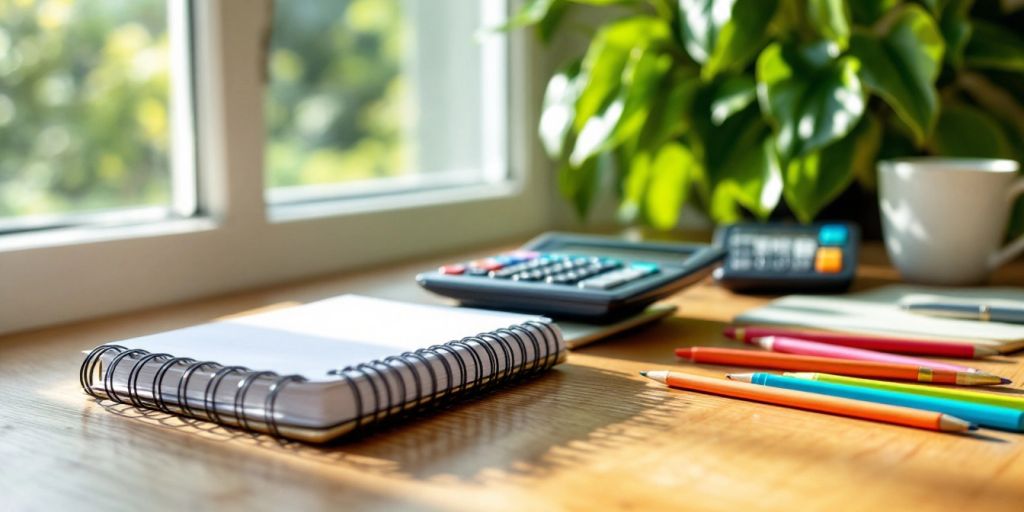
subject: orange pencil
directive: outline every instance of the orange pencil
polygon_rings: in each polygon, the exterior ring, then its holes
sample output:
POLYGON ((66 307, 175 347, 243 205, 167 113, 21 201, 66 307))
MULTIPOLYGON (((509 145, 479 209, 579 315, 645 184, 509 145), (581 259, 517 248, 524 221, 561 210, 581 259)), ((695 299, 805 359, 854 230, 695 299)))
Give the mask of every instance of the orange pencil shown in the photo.
POLYGON ((765 368, 782 370, 820 372, 870 378, 963 385, 992 385, 1010 383, 1008 379, 985 373, 957 372, 903 364, 848 360, 813 356, 708 347, 688 347, 675 349, 676 356, 699 363, 765 368))
POLYGON ((675 388, 679 388, 808 410, 932 430, 958 432, 965 431, 976 427, 968 422, 950 415, 904 407, 888 405, 778 388, 774 388, 668 371, 641 371, 641 375, 675 388))

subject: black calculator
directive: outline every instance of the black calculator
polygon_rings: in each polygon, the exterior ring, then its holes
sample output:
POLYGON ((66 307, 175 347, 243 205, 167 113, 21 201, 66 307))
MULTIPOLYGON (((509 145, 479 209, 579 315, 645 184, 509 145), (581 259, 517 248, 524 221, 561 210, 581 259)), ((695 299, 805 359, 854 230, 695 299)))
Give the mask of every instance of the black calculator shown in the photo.
POLYGON ((516 250, 480 259, 444 265, 435 271, 419 274, 416 279, 419 284, 430 291, 456 299, 468 306, 541 314, 564 318, 576 318, 593 321, 610 320, 638 312, 651 303, 700 280, 724 259, 725 251, 712 245, 700 244, 635 242, 597 236, 547 232, 516 250))
POLYGON ((715 280, 721 285, 734 291, 768 293, 802 292, 807 293, 819 292, 824 293, 845 291, 852 284, 857 264, 859 229, 855 224, 844 222, 829 222, 808 225, 743 223, 720 227, 716 232, 714 243, 728 252, 724 265, 714 271, 715 280))

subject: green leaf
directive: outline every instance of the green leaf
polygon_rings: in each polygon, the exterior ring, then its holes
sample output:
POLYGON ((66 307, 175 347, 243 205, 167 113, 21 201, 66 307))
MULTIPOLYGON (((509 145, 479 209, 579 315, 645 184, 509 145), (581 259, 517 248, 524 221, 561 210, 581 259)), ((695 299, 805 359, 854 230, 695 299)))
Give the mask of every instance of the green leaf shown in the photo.
POLYGON ((964 51, 964 59, 966 64, 971 67, 1012 71, 1024 71, 1024 38, 997 25, 979 20, 975 20, 973 32, 964 51))
POLYGON ((658 102, 653 106, 640 134, 636 139, 638 147, 655 148, 659 147, 670 139, 685 133, 690 127, 694 101, 701 83, 695 71, 676 66, 662 84, 662 89, 654 96, 658 102))
POLYGON ((536 29, 538 35, 543 43, 550 43, 559 28, 569 9, 570 3, 562 0, 554 0, 554 4, 548 11, 547 15, 537 22, 536 29))
POLYGON ((711 53, 702 69, 702 77, 708 80, 727 70, 742 70, 751 61, 767 40, 766 30, 777 9, 778 0, 737 0, 733 7, 731 20, 721 27, 711 53))
POLYGON ((546 20, 549 16, 560 17, 559 11, 563 10, 567 0, 528 0, 522 6, 505 24, 498 27, 494 30, 501 31, 507 31, 541 23, 546 20))
POLYGON ((938 155, 956 157, 973 157, 1004 158, 1010 156, 1010 145, 1001 126, 991 115, 970 105, 945 105, 940 117, 933 137, 929 144, 929 149, 938 155))
POLYGON ((693 60, 701 64, 707 62, 713 51, 721 28, 728 22, 732 15, 732 9, 737 0, 679 0, 681 31, 684 48, 693 60))
POLYGON ((716 222, 734 222, 742 218, 741 206, 764 219, 775 207, 779 200, 781 189, 781 177, 776 154, 773 148, 766 153, 765 147, 770 129, 763 121, 759 109, 752 102, 720 124, 716 124, 713 119, 716 102, 730 87, 730 80, 720 81, 703 88, 694 100, 693 123, 694 152, 700 156, 705 176, 703 183, 706 190, 709 212, 716 222))
POLYGON ((865 110, 865 98, 857 72, 859 63, 855 58, 845 57, 830 61, 822 55, 835 55, 835 45, 822 43, 800 48, 775 43, 764 50, 757 61, 757 75, 761 108, 776 127, 776 144, 783 163, 813 152, 846 135, 858 122, 865 110))
POLYGON ((671 57, 641 47, 634 50, 623 72, 622 86, 617 97, 603 109, 601 113, 590 118, 585 124, 577 137, 575 146, 569 160, 571 165, 576 165, 598 153, 612 149, 623 142, 635 136, 643 126, 651 107, 652 97, 658 90, 661 80, 672 64, 671 57))
POLYGON ((801 222, 811 222, 821 209, 828 204, 848 186, 854 177, 853 167, 856 156, 863 152, 870 152, 870 145, 874 143, 871 132, 871 121, 861 121, 849 135, 820 150, 793 161, 787 165, 783 174, 784 186, 783 194, 788 205, 801 222))
POLYGON ((677 224, 681 209, 687 198, 692 174, 697 163, 689 149, 678 142, 671 142, 661 147, 650 165, 650 181, 645 202, 646 217, 653 227, 660 229, 670 229, 677 224))
POLYGON ((742 215, 736 208, 737 203, 762 219, 766 219, 777 205, 780 199, 783 187, 781 172, 777 156, 769 137, 763 137, 768 131, 761 127, 762 140, 737 149, 735 158, 714 178, 715 182, 712 189, 709 212, 715 221, 721 223, 730 223, 742 220, 742 215))
POLYGON ((623 72, 634 49, 659 44, 668 39, 670 31, 668 26, 663 20, 648 16, 638 16, 613 22, 600 30, 595 35, 582 61, 582 75, 586 76, 586 83, 576 105, 576 117, 573 127, 577 134, 590 119, 603 110, 618 94, 623 78, 623 72))
POLYGON ((756 99, 756 84, 753 78, 748 75, 735 75, 727 78, 716 90, 710 106, 711 123, 719 126, 729 119, 732 115, 745 109, 756 99))
POLYGON ((744 68, 766 41, 766 30, 778 6, 778 0, 679 0, 681 33, 685 50, 697 62, 703 64, 702 75, 705 79, 710 79, 726 70, 744 68))
POLYGON ((558 171, 558 184, 561 195, 569 200, 580 218, 585 219, 597 194, 599 182, 599 165, 598 158, 591 158, 578 167, 565 165, 558 171))
POLYGON ((946 45, 945 58, 955 69, 962 66, 964 49, 971 36, 973 28, 969 16, 969 11, 975 0, 948 0, 941 14, 939 24, 946 45))
POLYGON ((808 0, 808 13, 809 19, 815 26, 819 34, 838 45, 842 49, 846 49, 849 43, 850 31, 850 16, 845 0, 808 0))
POLYGON ((871 25, 878 21, 884 14, 901 2, 901 0, 856 0, 848 2, 852 19, 855 24, 866 25, 871 25))
POLYGON ((664 145, 687 129, 688 121, 695 95, 700 82, 696 74, 677 67, 663 82, 659 93, 653 96, 654 101, 648 116, 639 135, 624 144, 627 149, 624 153, 629 161, 627 173, 623 180, 622 197, 619 212, 620 219, 629 222, 637 221, 643 213, 651 174, 650 165, 655 153, 664 145))
POLYGON ((565 152, 567 138, 576 116, 576 110, 575 106, 578 99, 584 78, 580 76, 580 63, 576 61, 551 77, 546 88, 538 131, 541 141, 546 153, 553 159, 561 159, 565 152))
POLYGON ((944 41, 933 18, 919 6, 910 4, 906 6, 892 21, 883 37, 876 37, 873 33, 860 30, 855 31, 851 39, 850 53, 861 61, 861 76, 865 84, 882 98, 911 129, 918 144, 923 144, 933 129, 938 115, 939 106, 935 84, 940 69, 944 51, 944 41))
POLYGON ((857 145, 852 164, 854 175, 862 187, 868 190, 874 190, 877 185, 876 165, 883 138, 883 126, 872 114, 866 114, 862 122, 863 126, 855 129, 858 139, 857 145))
POLYGON ((618 211, 618 218, 624 222, 634 222, 639 219, 643 208, 650 177, 651 154, 647 151, 641 151, 632 154, 629 162, 628 169, 622 184, 622 196, 618 211))
POLYGON ((941 11, 943 7, 944 0, 920 0, 921 4, 925 6, 932 14, 938 15, 941 11))

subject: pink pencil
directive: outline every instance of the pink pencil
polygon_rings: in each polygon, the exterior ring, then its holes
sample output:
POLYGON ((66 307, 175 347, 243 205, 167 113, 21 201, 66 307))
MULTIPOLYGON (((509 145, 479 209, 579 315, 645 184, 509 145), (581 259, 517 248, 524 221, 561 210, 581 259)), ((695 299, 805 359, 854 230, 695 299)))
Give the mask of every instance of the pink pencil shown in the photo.
POLYGON ((754 339, 753 343, 767 350, 786 353, 852 360, 907 364, 921 367, 962 372, 980 372, 977 369, 920 358, 879 352, 862 349, 833 345, 805 340, 776 336, 768 336, 754 339))
POLYGON ((722 333, 727 337, 750 343, 752 339, 768 336, 775 336, 802 339, 824 343, 885 352, 892 352, 916 355, 961 358, 979 358, 995 355, 999 352, 989 347, 982 347, 966 342, 947 340, 923 340, 849 333, 798 330, 769 326, 727 326, 722 333))

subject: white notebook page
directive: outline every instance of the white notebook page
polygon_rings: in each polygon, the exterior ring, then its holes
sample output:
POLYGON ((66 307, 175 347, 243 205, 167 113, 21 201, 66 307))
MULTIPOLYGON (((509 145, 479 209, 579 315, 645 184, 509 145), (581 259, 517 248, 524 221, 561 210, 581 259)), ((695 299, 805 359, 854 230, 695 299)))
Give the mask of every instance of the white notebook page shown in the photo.
POLYGON ((327 375, 329 371, 502 328, 541 318, 534 316, 475 309, 412 304, 354 295, 346 295, 303 305, 115 342, 130 349, 138 349, 230 365, 244 366, 252 370, 302 375, 311 381, 335 380, 327 375))

